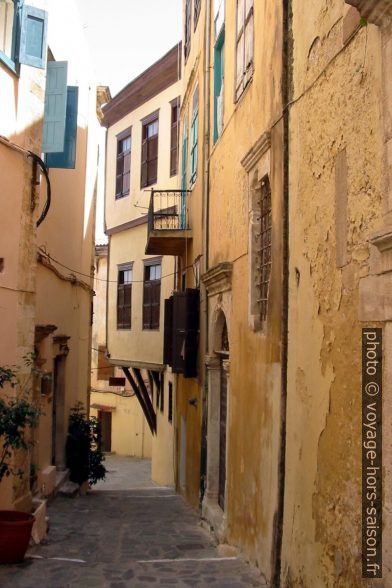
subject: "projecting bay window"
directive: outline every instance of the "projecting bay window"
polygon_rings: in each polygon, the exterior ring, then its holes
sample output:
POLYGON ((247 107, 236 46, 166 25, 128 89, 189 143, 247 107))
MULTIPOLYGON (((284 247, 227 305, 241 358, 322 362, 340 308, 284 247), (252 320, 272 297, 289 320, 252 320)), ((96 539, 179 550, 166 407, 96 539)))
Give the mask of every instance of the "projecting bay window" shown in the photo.
POLYGON ((254 17, 253 0, 237 0, 237 15, 236 38, 236 76, 235 97, 236 101, 241 95, 251 79, 253 74, 254 32, 254 17))
POLYGON ((158 112, 155 112, 142 120, 142 150, 141 173, 141 188, 147 187, 157 182, 158 156, 158 133, 159 127, 158 112))
POLYGON ((117 136, 117 150, 116 173, 116 199, 121 198, 129 194, 130 188, 130 178, 131 156, 131 129, 129 128, 124 131, 117 136))
POLYGON ((132 282, 133 276, 132 263, 128 264, 125 264, 118 267, 117 299, 117 329, 131 329, 131 319, 132 297, 132 282))
POLYGON ((190 158, 191 169, 190 182, 192 186, 195 183, 197 175, 198 149, 198 122, 199 100, 199 89, 197 85, 193 95, 192 108, 191 133, 190 158))
POLYGON ((159 329, 160 315, 160 303, 161 281, 161 262, 156 260, 145 260, 144 265, 143 303, 143 330, 155 330, 159 329))
POLYGON ((178 159, 178 141, 179 119, 179 98, 177 98, 171 102, 171 135, 170 158, 170 176, 177 175, 178 159))

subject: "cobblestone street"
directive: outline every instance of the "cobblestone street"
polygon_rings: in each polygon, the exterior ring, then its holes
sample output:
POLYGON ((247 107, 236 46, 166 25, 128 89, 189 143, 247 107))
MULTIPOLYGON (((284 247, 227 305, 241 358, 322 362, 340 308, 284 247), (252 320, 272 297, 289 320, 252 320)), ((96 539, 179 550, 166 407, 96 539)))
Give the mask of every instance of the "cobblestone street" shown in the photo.
POLYGON ((16 587, 30 588, 101 587, 118 588, 152 586, 218 586, 225 588, 252 586, 264 586, 256 572, 240 559, 233 557, 223 557, 215 546, 208 532, 200 526, 198 516, 172 489, 157 487, 149 481, 149 463, 145 461, 109 456, 106 463, 109 472, 106 482, 101 483, 87 495, 74 498, 59 496, 49 506, 50 530, 45 543, 29 549, 24 564, 0 567, 0 584, 1 588, 16 587))

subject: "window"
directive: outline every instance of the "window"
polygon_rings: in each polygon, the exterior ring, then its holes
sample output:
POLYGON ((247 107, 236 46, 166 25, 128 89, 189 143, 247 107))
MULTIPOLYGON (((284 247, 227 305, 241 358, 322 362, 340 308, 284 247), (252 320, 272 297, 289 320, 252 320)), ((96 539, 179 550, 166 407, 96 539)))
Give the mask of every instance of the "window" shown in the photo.
POLYGON ((132 264, 126 264, 119 267, 118 272, 117 297, 117 329, 131 329, 131 313, 132 291, 132 279, 133 273, 132 268, 132 264))
POLYGON ((161 263, 156 261, 145 261, 144 274, 143 303, 143 329, 150 330, 159 329, 160 307, 161 274, 161 263))
POLYGON ((237 17, 236 40, 236 77, 235 98, 238 99, 251 79, 253 72, 253 46, 254 42, 253 37, 253 0, 237 0, 237 17))
POLYGON ((197 25, 200 13, 201 7, 201 0, 194 0, 194 30, 196 30, 197 25))
POLYGON ((16 72, 16 62, 44 69, 46 64, 47 13, 43 10, 31 6, 23 5, 23 0, 0 0, 0 60, 8 66, 12 71, 16 72))
POLYGON ((176 98, 171 104, 171 135, 170 158, 170 176, 177 175, 178 157, 178 131, 179 109, 179 98, 176 98))
POLYGON ((261 180, 261 196, 260 200, 261 204, 260 231, 260 246, 261 272, 259 280, 260 302, 260 315, 261 321, 265 321, 267 317, 268 299, 269 284, 271 271, 271 239, 272 225, 271 202, 271 190, 268 175, 261 180))
POLYGON ((191 169, 190 182, 192 186, 195 183, 197 174, 198 148, 198 118, 199 96, 199 89, 197 85, 193 95, 192 108, 191 136, 190 158, 191 160, 191 169))
POLYGON ((225 0, 214 0, 214 21, 215 39, 217 39, 220 33, 223 28, 225 20, 225 0))
POLYGON ((130 177, 131 155, 131 129, 127 129, 117 136, 117 152, 116 175, 116 193, 115 195, 116 199, 121 198, 129 194, 130 188, 130 177))
POLYGON ((190 51, 191 41, 191 0, 186 0, 185 7, 185 17, 184 50, 185 61, 188 56, 190 51))
POLYGON ((146 187, 156 183, 157 179, 158 149, 158 132, 159 128, 158 113, 156 112, 142 120, 142 150, 141 173, 141 188, 146 187))
POLYGON ((223 111, 224 89, 224 58, 225 32, 223 27, 216 42, 214 50, 214 120, 213 139, 215 143, 223 130, 223 111))

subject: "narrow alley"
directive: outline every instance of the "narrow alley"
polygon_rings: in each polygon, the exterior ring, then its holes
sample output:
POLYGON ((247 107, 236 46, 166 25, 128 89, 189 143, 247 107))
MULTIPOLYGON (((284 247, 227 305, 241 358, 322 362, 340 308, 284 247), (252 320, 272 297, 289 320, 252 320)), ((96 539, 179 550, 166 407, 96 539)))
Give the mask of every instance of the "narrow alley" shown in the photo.
POLYGON ((145 586, 218 586, 226 588, 257 586, 264 586, 257 573, 241 560, 233 556, 224 556, 215 546, 209 533, 201 527, 196 513, 170 488, 158 486, 150 481, 150 462, 146 460, 108 456, 106 462, 108 473, 106 481, 98 483, 96 487, 85 496, 69 497, 57 496, 49 507, 50 529, 45 542, 28 550, 24 563, 0 567, 0 587, 5 588, 11 587, 35 588, 39 585, 43 588, 106 587, 119 588, 145 586))

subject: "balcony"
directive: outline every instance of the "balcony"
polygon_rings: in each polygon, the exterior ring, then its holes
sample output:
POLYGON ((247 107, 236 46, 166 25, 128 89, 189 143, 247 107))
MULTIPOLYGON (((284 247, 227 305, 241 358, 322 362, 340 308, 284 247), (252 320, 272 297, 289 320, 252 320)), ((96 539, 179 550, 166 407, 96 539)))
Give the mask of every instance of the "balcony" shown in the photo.
POLYGON ((147 243, 145 251, 146 254, 167 255, 182 255, 187 239, 192 239, 192 233, 189 226, 189 215, 188 208, 190 191, 184 190, 151 190, 151 194, 148 215, 148 230, 147 243))

